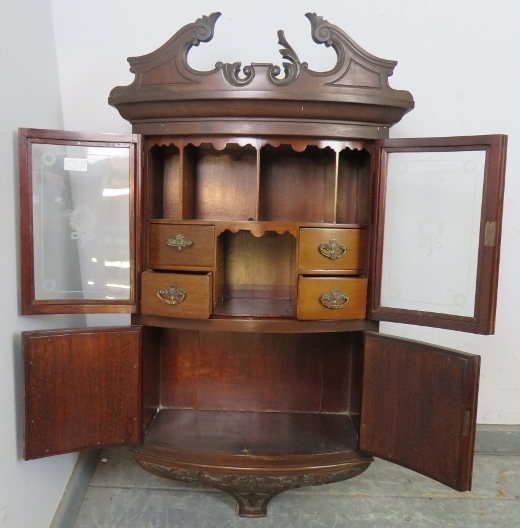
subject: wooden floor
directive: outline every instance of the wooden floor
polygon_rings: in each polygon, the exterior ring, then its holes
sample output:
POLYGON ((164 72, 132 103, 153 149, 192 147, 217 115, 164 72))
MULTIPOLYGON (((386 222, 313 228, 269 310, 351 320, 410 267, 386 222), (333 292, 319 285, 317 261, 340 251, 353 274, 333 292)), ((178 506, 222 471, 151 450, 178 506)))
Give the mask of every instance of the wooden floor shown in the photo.
POLYGON ((339 483, 284 492, 274 498, 268 507, 268 517, 259 519, 238 518, 234 510, 234 500, 225 493, 204 487, 163 479, 150 474, 138 467, 126 450, 111 450, 103 453, 91 482, 74 528, 297 528, 445 528, 452 527, 475 528, 518 528, 520 524, 520 456, 478 454, 475 458, 473 492, 458 493, 417 474, 381 460, 376 460, 365 473, 351 480, 339 483))

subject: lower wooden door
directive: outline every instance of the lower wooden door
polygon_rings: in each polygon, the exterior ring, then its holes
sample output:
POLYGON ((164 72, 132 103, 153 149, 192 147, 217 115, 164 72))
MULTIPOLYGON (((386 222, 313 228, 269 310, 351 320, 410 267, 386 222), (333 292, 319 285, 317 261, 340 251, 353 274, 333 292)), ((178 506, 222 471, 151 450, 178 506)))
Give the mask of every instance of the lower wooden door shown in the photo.
POLYGON ((114 328, 85 328, 81 329, 25 332, 22 336, 25 374, 25 431, 24 456, 26 460, 89 448, 130 444, 138 444, 141 440, 141 326, 114 328))
POLYGON ((364 339, 364 364, 360 429, 360 449, 373 455, 417 471, 459 491, 466 491, 471 489, 480 357, 420 342, 367 332, 364 339))
MULTIPOLYGON (((364 360, 359 445, 360 450, 415 470, 460 491, 470 490, 471 483, 480 357, 431 345, 366 331, 364 338, 364 360)), ((27 332, 23 334, 25 373, 25 459, 31 459, 89 448, 142 443, 143 424, 147 425, 153 414, 143 410, 158 402, 142 387, 150 384, 142 379, 151 366, 143 365, 142 354, 144 335, 142 326, 27 332)))

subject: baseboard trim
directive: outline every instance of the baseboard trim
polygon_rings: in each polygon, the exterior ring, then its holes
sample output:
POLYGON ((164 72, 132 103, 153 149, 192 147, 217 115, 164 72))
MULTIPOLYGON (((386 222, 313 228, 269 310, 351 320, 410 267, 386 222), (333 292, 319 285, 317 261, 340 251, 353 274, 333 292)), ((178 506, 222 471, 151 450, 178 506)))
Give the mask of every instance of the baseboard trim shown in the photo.
POLYGON ((81 452, 75 466, 58 507, 49 528, 70 528, 74 526, 86 493, 91 479, 96 467, 98 459, 100 454, 100 450, 81 452))
POLYGON ((475 444, 475 452, 479 453, 498 454, 509 454, 520 455, 520 425, 477 425, 475 444))

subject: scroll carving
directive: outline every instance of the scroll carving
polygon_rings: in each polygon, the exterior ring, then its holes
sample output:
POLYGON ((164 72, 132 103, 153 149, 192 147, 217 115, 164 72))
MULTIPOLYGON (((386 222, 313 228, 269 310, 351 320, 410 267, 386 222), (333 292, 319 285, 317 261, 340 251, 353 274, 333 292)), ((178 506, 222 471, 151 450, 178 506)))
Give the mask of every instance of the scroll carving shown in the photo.
POLYGON ((220 13, 215 12, 183 27, 162 46, 149 54, 128 59, 135 78, 131 85, 113 88, 108 103, 116 107, 123 117, 135 124, 148 123, 145 133, 186 131, 186 124, 192 119, 192 134, 215 129, 219 134, 236 133, 250 128, 232 122, 242 119, 255 119, 262 122, 262 136, 280 134, 279 122, 283 122, 289 132, 294 129, 300 135, 315 136, 311 126, 328 121, 338 128, 331 132, 331 137, 387 137, 388 127, 397 122, 414 105, 412 95, 408 91, 390 89, 388 79, 397 63, 375 57, 361 48, 341 29, 314 13, 307 13, 311 26, 311 35, 315 43, 332 47, 337 56, 335 67, 328 71, 322 72, 310 70, 307 63, 301 61, 296 51, 289 43, 283 31, 278 31, 278 42, 281 47, 282 65, 254 63, 242 67, 242 62, 227 63, 217 62, 214 69, 200 72, 190 66, 188 58, 190 49, 212 39, 220 13), (304 133, 298 124, 302 122, 312 124, 304 133), (213 128, 207 123, 224 119, 226 123, 217 123, 213 128), (349 124, 351 132, 345 131, 344 124, 349 124), (165 128, 164 123, 173 123, 172 128, 165 128), (162 124, 156 125, 159 116, 162 124))
POLYGON ((134 455, 139 465, 151 473, 164 477, 191 483, 201 483, 225 491, 234 497, 239 506, 240 516, 255 517, 265 516, 268 502, 277 494, 290 489, 307 486, 320 485, 345 480, 357 476, 367 468, 370 462, 360 462, 343 469, 310 473, 296 473, 276 475, 268 475, 242 474, 184 468, 160 464, 140 459, 138 455, 134 455))
MULTIPOLYGON (((275 86, 285 86, 296 83, 300 78, 306 89, 329 87, 350 87, 355 86, 388 89, 387 79, 397 63, 375 57, 362 49, 343 31, 315 13, 306 13, 311 25, 311 34, 314 42, 333 48, 337 55, 336 65, 329 72, 318 72, 310 70, 306 62, 301 62, 296 52, 287 40, 282 30, 278 31, 278 42, 281 47, 280 52, 284 60, 281 67, 271 64, 253 64, 242 67, 240 62, 231 63, 217 62, 214 69, 210 71, 198 71, 189 66, 188 55, 191 48, 212 39, 216 22, 222 13, 214 12, 208 16, 204 16, 180 29, 169 41, 152 53, 139 57, 129 58, 130 71, 136 74, 136 78, 130 87, 118 87, 113 90, 110 97, 111 104, 116 104, 123 95, 127 95, 130 88, 167 86, 169 90, 180 90, 187 84, 211 84, 213 88, 217 86, 224 87, 218 80, 219 75, 230 87, 241 88, 251 85, 257 79, 259 71, 265 70, 268 83, 275 86), (280 77, 283 68, 284 76, 280 77)), ((258 88, 267 88, 263 81, 258 80, 258 88)), ((410 96, 408 92, 401 92, 410 96)))

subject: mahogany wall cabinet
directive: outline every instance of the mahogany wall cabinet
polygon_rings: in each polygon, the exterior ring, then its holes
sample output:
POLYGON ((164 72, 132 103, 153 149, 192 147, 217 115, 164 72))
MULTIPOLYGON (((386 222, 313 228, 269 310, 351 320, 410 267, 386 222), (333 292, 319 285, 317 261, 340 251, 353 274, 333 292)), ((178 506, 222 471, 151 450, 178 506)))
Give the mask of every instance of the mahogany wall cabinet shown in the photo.
POLYGON ((423 473, 458 490, 470 490, 478 387, 479 357, 378 333, 378 321, 392 321, 486 334, 494 330, 506 141, 504 136, 388 140, 388 129, 413 107, 412 95, 387 86, 396 63, 370 56, 337 27, 310 13, 312 38, 337 52, 337 65, 328 72, 310 71, 279 31, 284 67, 217 63, 213 71, 199 72, 188 66, 189 48, 212 38, 218 12, 184 27, 154 53, 129 60, 135 80, 130 86, 113 88, 108 102, 133 124, 132 136, 20 129, 22 248, 22 312, 26 314, 131 312, 131 327, 28 332, 23 335, 26 414, 25 457, 29 459, 99 446, 130 445, 137 463, 149 471, 169 478, 203 482, 234 495, 242 516, 265 516, 267 502, 281 490, 348 479, 367 469, 373 454, 423 473))

